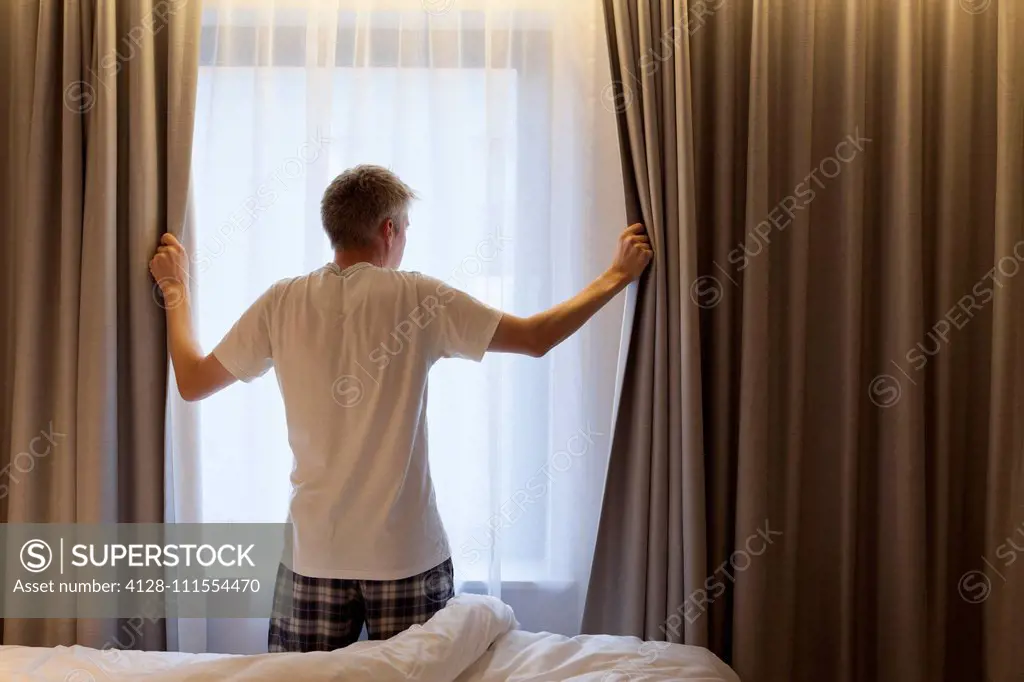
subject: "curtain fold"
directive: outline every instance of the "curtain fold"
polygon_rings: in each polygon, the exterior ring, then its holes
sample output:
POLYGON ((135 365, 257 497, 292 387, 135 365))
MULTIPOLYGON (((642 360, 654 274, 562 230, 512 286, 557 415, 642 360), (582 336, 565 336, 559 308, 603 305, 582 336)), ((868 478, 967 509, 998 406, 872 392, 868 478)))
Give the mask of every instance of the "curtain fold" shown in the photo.
MULTIPOLYGON (((6 466, 0 520, 6 523, 79 523, 162 522, 166 361, 163 315, 147 266, 163 232, 180 230, 188 185, 198 46, 199 0, 96 1, 79 3, 26 2, 4 3, 1 33, 6 54, 5 219, 2 227, 9 286, 2 316, 8 323, 4 362, 4 437, 0 443, 0 464, 6 466), (51 443, 44 456, 25 448, 40 433, 51 443)), ((163 622, 125 623, 85 619, 4 621, 3 644, 115 646, 154 649, 165 647, 163 622)))
POLYGON ((616 90, 629 210, 647 222, 656 246, 656 267, 642 286, 614 436, 584 629, 706 645, 732 663, 743 680, 938 681, 1017 679, 1024 666, 1012 652, 1024 615, 1024 576, 1016 547, 1024 546, 1024 413, 1021 393, 1024 374, 1024 166, 1024 56, 1018 44, 1024 6, 1000 0, 822 2, 606 0, 605 9, 616 90))
MULTIPOLYGON (((641 280, 632 343, 636 348, 627 361, 612 448, 649 453, 646 457, 617 457, 610 462, 605 505, 590 589, 599 591, 588 598, 583 630, 617 634, 654 633, 665 616, 645 605, 678 603, 704 572, 704 489, 679 487, 674 482, 704 481, 699 402, 699 343, 696 311, 679 303, 688 295, 678 284, 694 278, 696 261, 693 203, 693 145, 688 83, 676 76, 690 69, 687 49, 667 52, 656 40, 676 23, 672 4, 606 5, 615 93, 612 103, 620 115, 620 134, 627 187, 627 213, 646 224, 656 255, 653 270, 641 280), (619 601, 604 598, 611 584, 628 595, 619 601), (619 496, 615 491, 621 484, 639 492, 636 496, 619 496), (633 59, 633 54, 658 58, 659 69, 649 68, 656 62, 633 59), (644 561, 619 561, 625 556, 645 557, 644 561)), ((707 639, 702 625, 695 626, 691 640, 700 643, 707 639)))

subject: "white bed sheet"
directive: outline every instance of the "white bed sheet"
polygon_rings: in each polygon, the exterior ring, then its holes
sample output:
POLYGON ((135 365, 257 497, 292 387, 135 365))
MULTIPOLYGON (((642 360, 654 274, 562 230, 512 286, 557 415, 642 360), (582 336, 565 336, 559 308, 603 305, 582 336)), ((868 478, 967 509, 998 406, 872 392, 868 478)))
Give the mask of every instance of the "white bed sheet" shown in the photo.
POLYGON ((740 682, 734 672, 710 652, 699 647, 641 641, 635 638, 606 636, 582 636, 571 638, 551 634, 520 631, 511 608, 495 598, 460 594, 424 626, 413 628, 385 642, 361 642, 337 651, 294 654, 235 655, 99 650, 79 646, 51 648, 0 646, 0 680, 14 682, 118 682, 143 679, 158 682, 278 682, 282 680, 309 682, 408 682, 419 679, 428 682, 650 682, 672 680, 695 682, 740 682))

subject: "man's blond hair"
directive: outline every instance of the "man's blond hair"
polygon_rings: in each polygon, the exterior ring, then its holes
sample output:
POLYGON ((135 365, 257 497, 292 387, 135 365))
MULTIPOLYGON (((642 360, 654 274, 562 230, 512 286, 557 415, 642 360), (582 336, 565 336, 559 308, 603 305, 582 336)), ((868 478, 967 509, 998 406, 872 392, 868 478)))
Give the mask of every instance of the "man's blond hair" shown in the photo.
POLYGON ((386 168, 372 165, 360 165, 347 170, 335 178, 326 189, 321 204, 321 215, 323 226, 334 249, 364 248, 372 243, 374 233, 385 220, 391 219, 400 227, 400 217, 407 212, 409 205, 416 198, 416 193, 395 174, 386 168))

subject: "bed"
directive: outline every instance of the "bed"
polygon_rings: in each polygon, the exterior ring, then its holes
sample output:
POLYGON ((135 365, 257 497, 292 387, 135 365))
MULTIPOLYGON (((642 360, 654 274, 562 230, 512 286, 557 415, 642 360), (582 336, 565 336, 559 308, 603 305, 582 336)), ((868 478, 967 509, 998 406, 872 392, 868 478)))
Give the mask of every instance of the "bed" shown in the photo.
POLYGON ((237 655, 101 650, 79 646, 47 648, 0 645, 0 680, 15 682, 108 682, 143 679, 154 682, 213 682, 341 681, 406 682, 420 680, 431 682, 543 682, 567 681, 590 682, 638 682, 680 680, 695 682, 740 682, 730 667, 704 648, 612 636, 565 636, 519 630, 512 609, 496 598, 461 594, 427 622, 384 642, 362 641, 339 651, 290 654, 237 655))

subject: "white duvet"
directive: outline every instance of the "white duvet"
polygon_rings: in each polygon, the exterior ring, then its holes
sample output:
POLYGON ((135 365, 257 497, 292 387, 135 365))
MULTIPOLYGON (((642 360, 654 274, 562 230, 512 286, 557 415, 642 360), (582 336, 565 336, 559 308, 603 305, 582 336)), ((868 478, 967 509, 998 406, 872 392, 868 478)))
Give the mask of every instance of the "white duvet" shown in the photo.
POLYGON ((462 595, 454 599, 422 627, 415 627, 384 642, 363 641, 337 651, 294 654, 232 655, 100 650, 78 646, 48 648, 0 646, 0 680, 15 682, 115 682, 144 679, 154 682, 279 682, 355 682, 360 681, 387 682, 529 682, 647 682, 669 680, 700 682, 740 682, 732 670, 704 648, 642 641, 635 638, 604 636, 582 636, 571 638, 545 633, 519 631, 511 608, 493 597, 462 595))

